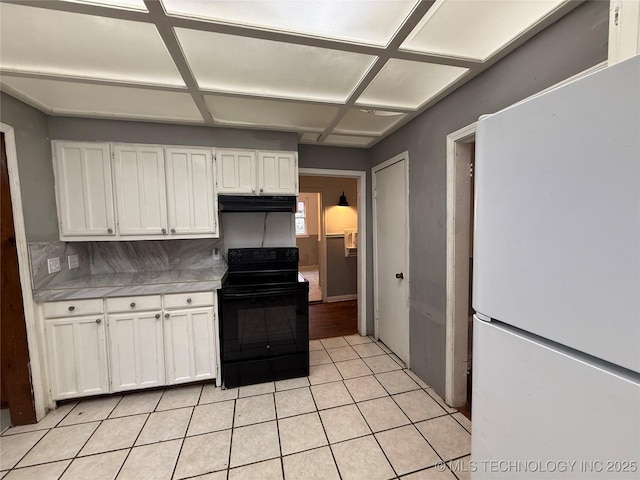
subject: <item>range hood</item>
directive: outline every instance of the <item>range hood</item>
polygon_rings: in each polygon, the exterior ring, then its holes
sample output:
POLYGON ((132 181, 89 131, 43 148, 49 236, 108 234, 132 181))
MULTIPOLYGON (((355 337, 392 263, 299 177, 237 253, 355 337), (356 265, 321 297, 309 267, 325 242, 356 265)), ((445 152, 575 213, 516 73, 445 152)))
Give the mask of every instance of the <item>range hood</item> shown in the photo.
POLYGON ((218 195, 218 204, 219 212, 278 212, 295 213, 297 204, 297 196, 256 196, 218 195))

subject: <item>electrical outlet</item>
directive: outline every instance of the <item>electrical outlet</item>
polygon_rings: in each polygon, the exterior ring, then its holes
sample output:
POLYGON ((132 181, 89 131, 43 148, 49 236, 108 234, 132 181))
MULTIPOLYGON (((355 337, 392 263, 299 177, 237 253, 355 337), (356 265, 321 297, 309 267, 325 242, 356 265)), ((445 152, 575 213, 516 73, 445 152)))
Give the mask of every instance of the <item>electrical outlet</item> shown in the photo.
POLYGON ((219 260, 221 259, 221 255, 220 250, 219 248, 214 248, 213 251, 213 260, 219 260))
POLYGON ((79 266, 79 256, 77 255, 69 255, 68 258, 68 264, 69 270, 78 268, 79 266))
POLYGON ((60 262, 60 258, 58 257, 53 257, 55 258, 50 258, 47 260, 48 264, 48 272, 49 274, 57 272, 60 272, 61 268, 60 262))

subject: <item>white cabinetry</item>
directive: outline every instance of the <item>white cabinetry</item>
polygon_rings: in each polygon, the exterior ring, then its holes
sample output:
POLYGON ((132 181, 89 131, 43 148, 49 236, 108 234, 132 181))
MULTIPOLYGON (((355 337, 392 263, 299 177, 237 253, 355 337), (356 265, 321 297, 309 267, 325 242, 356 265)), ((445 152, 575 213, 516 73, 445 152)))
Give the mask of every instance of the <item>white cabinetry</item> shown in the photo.
POLYGON ((57 302, 48 309, 45 303, 45 311, 53 315, 67 313, 63 318, 45 318, 45 329, 48 351, 48 360, 53 398, 57 400, 100 394, 109 392, 109 375, 107 361, 104 315, 100 307, 100 313, 89 315, 79 315, 75 313, 95 310, 96 300, 74 302, 57 302), (84 302, 92 302, 85 306, 84 302))
POLYGON ((298 173, 296 153, 294 152, 222 150, 216 150, 216 157, 217 168, 216 177, 218 194, 297 195, 298 191, 298 173))
POLYGON ((114 175, 118 222, 118 234, 122 236, 161 236, 167 233, 166 197, 164 160, 162 148, 158 147, 141 145, 114 145, 114 175))
POLYGON ((167 384, 175 384, 218 377, 217 372, 217 326, 214 307, 215 303, 215 295, 211 292, 188 295, 164 295, 165 311, 164 336, 166 371, 167 384), (182 306, 182 308, 173 309, 182 306))
POLYGON ((217 173, 216 177, 218 193, 227 194, 251 194, 256 193, 256 153, 253 151, 229 150, 216 150, 217 173))
POLYGON ((134 297, 107 299, 107 321, 109 337, 109 358, 111 385, 111 391, 129 390, 164 385, 165 381, 163 346, 163 335, 160 305, 160 296, 134 297))
POLYGON ((58 141, 53 143, 56 191, 61 240, 73 239, 73 237, 90 237, 101 236, 112 237, 116 232, 112 181, 111 176, 111 158, 109 152, 109 144, 103 143, 64 142, 58 141))
POLYGON ((217 198, 214 192, 214 176, 211 149, 175 148, 165 148, 166 162, 167 205, 169 231, 170 235, 180 235, 213 234, 217 233, 217 198))
POLYGON ((260 194, 282 195, 291 194, 297 195, 298 191, 298 173, 296 157, 294 152, 258 152, 258 190, 260 194))

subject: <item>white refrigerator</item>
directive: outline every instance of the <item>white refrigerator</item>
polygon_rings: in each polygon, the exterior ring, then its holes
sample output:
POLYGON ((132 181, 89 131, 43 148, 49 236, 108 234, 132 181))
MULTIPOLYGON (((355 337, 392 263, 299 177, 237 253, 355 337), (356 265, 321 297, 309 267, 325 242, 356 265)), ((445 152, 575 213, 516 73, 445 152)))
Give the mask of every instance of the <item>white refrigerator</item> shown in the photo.
POLYGON ((640 479, 640 55, 483 118, 478 122, 476 150, 473 305, 476 312, 473 328, 473 416, 471 478, 640 479))

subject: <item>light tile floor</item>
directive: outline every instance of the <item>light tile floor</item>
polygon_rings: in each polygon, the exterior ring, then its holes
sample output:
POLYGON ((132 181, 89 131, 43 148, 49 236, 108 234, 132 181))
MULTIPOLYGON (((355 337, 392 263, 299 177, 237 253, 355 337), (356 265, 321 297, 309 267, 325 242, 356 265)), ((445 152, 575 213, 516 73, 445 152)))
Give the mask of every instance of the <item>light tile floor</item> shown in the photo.
POLYGON ((225 390, 206 384, 112 396, 63 404, 36 425, 11 428, 0 437, 0 479, 7 480, 102 480, 125 479, 146 480, 197 479, 201 480, 338 479, 426 479, 451 480, 468 478, 462 466, 469 462, 471 422, 455 410, 447 407, 439 397, 382 344, 356 335, 311 341, 311 371, 308 377, 225 390))

